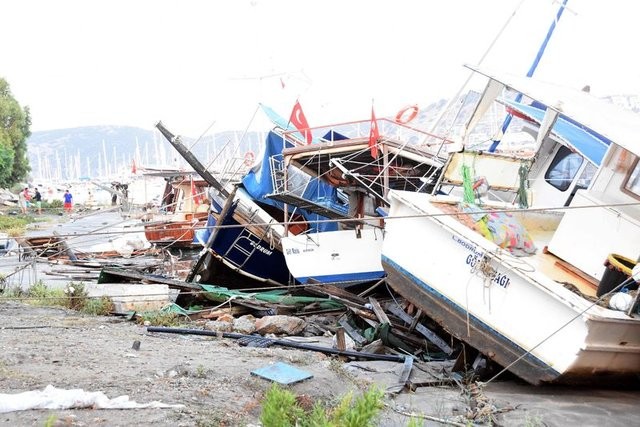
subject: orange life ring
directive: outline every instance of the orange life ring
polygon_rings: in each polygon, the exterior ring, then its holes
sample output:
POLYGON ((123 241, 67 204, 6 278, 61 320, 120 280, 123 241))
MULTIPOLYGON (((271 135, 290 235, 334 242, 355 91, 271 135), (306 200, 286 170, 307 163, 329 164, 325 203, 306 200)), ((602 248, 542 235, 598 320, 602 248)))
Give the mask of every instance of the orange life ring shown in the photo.
POLYGON ((255 160, 255 154, 252 152, 254 151, 247 151, 244 156, 244 162, 245 166, 252 166, 255 160))
POLYGON ((419 110, 418 105, 411 105, 413 106, 408 106, 398 112, 395 118, 395 122, 402 124, 406 124, 410 122, 417 117, 419 110), (409 115, 405 118, 405 114, 410 111, 409 115))

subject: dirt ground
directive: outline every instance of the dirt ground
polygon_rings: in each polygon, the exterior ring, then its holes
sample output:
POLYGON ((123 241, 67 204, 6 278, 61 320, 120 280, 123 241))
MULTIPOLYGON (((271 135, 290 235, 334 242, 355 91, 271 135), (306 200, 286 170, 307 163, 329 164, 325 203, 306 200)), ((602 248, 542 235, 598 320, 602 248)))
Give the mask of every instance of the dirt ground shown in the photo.
MULTIPOLYGON (((148 334, 145 327, 118 318, 90 316, 59 308, 36 307, 10 302, 0 304, 0 389, 4 393, 15 393, 32 390, 41 390, 49 384, 65 389, 80 388, 86 391, 102 391, 110 398, 125 395, 141 404, 156 400, 165 403, 186 405, 182 409, 79 410, 32 410, 0 414, 0 421, 13 425, 43 425, 52 413, 64 425, 160 425, 189 426, 246 425, 258 422, 261 398, 270 384, 267 380, 251 375, 251 371, 278 362, 284 362, 311 373, 314 377, 292 386, 295 393, 307 395, 315 400, 332 401, 350 391, 365 386, 368 382, 342 370, 341 363, 320 353, 279 347, 263 348, 241 347, 233 340, 188 335, 148 334), (134 341, 141 341, 137 351, 132 348, 134 341)), ((393 416, 388 425, 403 425, 402 419, 393 416)))
MULTIPOLYGON (((335 402, 347 392, 361 390, 374 382, 384 387, 396 381, 403 364, 388 362, 343 362, 320 353, 280 347, 260 348, 241 347, 234 340, 203 336, 148 333, 145 327, 117 317, 90 316, 59 308, 36 307, 14 302, 0 302, 0 393, 15 393, 44 389, 49 383, 58 388, 103 392, 110 398, 125 395, 139 403, 158 401, 168 404, 183 404, 183 408, 107 410, 85 409, 51 410, 29 410, 0 414, 0 423, 18 426, 42 426, 54 417, 59 425, 90 426, 168 425, 173 426, 242 426, 259 424, 261 398, 270 385, 269 381, 250 374, 254 370, 278 362, 284 362, 311 373, 314 377, 290 386, 292 391, 316 401, 335 402), (139 351, 132 348, 134 341, 140 341, 139 351)), ((576 425, 634 426, 640 416, 637 391, 536 388, 510 380, 491 384, 484 390, 484 394, 493 407, 507 411, 497 415, 501 425, 555 426, 576 425)), ((463 414, 468 408, 467 398, 456 385, 420 388, 385 398, 387 405, 377 424, 383 426, 405 426, 411 418, 400 413, 414 413, 449 419, 463 414)), ((424 420, 423 426, 442 424, 424 420)))

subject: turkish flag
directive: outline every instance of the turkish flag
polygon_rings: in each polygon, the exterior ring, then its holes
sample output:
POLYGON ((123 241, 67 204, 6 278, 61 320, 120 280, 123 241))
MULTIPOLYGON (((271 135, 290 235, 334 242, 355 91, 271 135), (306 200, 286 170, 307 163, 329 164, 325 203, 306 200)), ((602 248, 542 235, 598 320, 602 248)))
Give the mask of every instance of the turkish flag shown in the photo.
POLYGON ((137 173, 136 162, 135 164, 135 159, 133 159, 132 162, 132 167, 131 172, 132 174, 136 174, 137 173))
POLYGON ((309 125, 300 105, 299 101, 296 101, 291 116, 289 120, 303 135, 308 145, 312 142, 312 135, 310 130, 309 125))
POLYGON ((378 157, 378 150, 377 141, 379 137, 379 131, 377 121, 375 115, 373 106, 372 105, 371 118, 370 131, 369 140, 369 144, 371 155, 374 159, 378 157))

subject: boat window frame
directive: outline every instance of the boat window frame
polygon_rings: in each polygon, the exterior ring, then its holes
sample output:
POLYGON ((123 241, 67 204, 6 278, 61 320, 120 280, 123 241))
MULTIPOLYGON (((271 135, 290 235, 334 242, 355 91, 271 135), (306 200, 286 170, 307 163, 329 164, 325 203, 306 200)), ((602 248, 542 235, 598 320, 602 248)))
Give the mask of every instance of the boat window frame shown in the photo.
POLYGON ((579 173, 586 159, 579 153, 566 146, 561 144, 549 166, 545 172, 544 177, 544 181, 559 191, 564 192, 570 189, 574 180, 579 173), (568 158, 574 154, 574 158, 580 158, 580 163, 573 169, 573 173, 571 176, 564 179, 556 178, 551 178, 550 175, 553 172, 558 171, 557 166, 562 163, 566 163, 568 158), (560 179, 563 183, 559 185, 553 182, 560 179))
POLYGON ((640 157, 634 154, 635 159, 632 163, 621 185, 621 191, 626 194, 636 199, 640 200, 640 157), (630 189, 628 186, 630 181, 635 181, 630 189), (633 187, 637 187, 634 191, 633 187))

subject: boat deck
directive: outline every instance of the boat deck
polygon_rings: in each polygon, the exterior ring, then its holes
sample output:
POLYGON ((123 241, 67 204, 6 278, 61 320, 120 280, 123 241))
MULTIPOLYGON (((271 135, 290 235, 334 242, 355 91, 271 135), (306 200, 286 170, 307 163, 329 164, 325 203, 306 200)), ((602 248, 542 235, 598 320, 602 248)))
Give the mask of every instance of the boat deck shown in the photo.
MULTIPOLYGON (((547 247, 561 218, 559 214, 552 212, 525 211, 519 212, 510 212, 510 216, 519 224, 528 236, 527 237, 535 246, 535 252, 518 258, 522 262, 531 266, 532 271, 537 271, 551 278, 560 285, 591 300, 595 299, 598 282, 594 279, 548 251, 547 247)), ((458 204, 447 201, 432 203, 437 208, 444 213, 451 214, 452 218, 481 235, 486 236, 474 220, 473 215, 462 211, 458 204)), ((522 255, 522 251, 517 251, 517 255, 522 255)), ((492 212, 488 208, 486 212, 492 212)))

